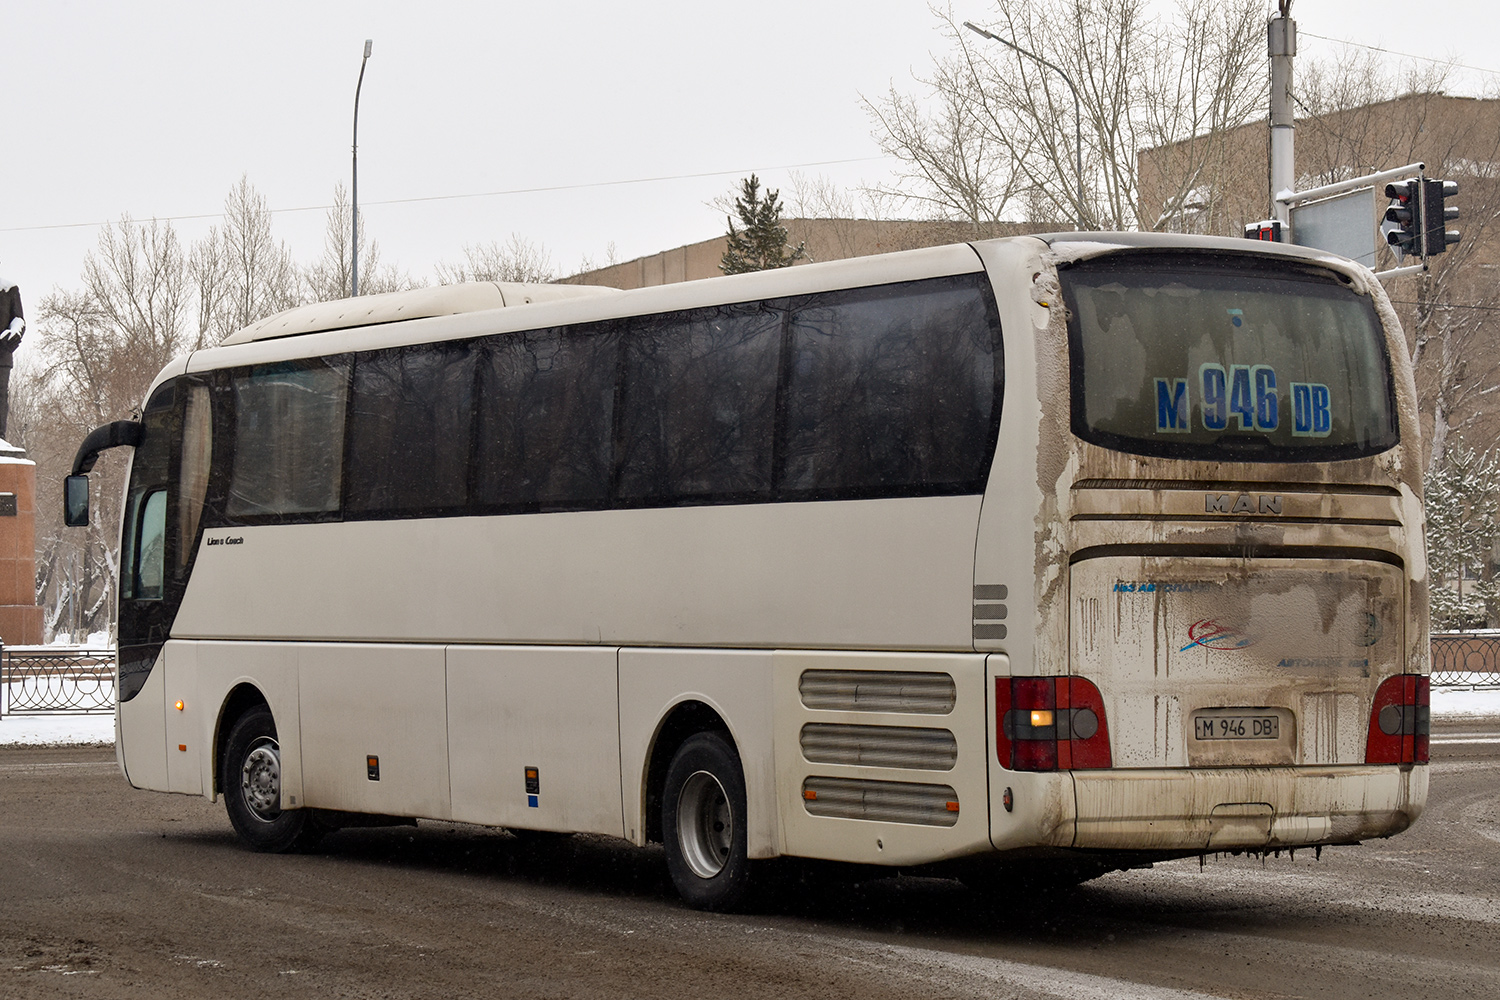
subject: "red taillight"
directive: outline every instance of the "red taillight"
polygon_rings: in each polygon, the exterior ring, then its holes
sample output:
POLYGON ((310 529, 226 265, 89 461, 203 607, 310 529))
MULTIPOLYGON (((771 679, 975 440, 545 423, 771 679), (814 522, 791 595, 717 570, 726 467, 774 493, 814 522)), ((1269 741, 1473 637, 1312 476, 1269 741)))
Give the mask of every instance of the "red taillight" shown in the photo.
POLYGON ((1404 674, 1385 679, 1377 690, 1371 712, 1368 732, 1366 762, 1372 764, 1427 763, 1429 759, 1430 705, 1429 679, 1424 676, 1404 674))
POLYGON ((996 682, 997 718, 997 755, 1000 763, 1012 770, 1033 771, 1109 768, 1112 762, 1104 705, 1099 690, 1093 683, 1081 677, 1030 678, 999 678, 996 682))

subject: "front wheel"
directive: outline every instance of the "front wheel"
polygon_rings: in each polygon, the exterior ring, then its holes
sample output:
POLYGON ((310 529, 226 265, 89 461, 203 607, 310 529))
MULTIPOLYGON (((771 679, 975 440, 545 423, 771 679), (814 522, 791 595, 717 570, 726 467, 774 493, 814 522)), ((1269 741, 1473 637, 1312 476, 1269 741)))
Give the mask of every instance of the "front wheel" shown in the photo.
POLYGON ((237 720, 230 732, 221 766, 220 784, 230 822, 241 839, 256 850, 271 852, 286 852, 312 848, 326 831, 307 809, 285 810, 281 808, 281 756, 274 720, 269 709, 263 706, 251 710, 237 720))
POLYGON ((751 864, 747 857, 746 791, 740 760, 732 745, 718 733, 700 733, 687 740, 675 753, 667 773, 662 803, 662 828, 668 871, 682 899, 694 908, 715 911, 735 911, 746 904, 751 886, 751 864))

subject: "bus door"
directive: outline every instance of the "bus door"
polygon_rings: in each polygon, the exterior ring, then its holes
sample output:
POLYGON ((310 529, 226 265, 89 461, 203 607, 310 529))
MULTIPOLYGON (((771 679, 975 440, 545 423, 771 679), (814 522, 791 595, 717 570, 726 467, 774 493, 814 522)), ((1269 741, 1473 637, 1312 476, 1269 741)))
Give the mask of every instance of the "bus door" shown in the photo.
POLYGON ((205 759, 196 703, 191 674, 172 662, 192 653, 166 645, 186 586, 196 546, 206 488, 212 437, 208 387, 195 379, 177 378, 159 387, 148 401, 141 418, 141 436, 132 464, 124 506, 121 541, 118 690, 122 760, 130 781, 138 787, 201 793, 204 787, 201 772, 205 759))

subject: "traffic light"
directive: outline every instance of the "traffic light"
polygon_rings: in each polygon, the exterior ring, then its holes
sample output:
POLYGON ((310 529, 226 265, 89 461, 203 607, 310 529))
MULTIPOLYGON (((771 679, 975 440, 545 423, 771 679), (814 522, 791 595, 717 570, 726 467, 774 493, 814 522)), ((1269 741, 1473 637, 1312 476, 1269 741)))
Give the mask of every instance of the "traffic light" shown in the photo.
POLYGON ((1423 250, 1425 255, 1430 256, 1445 252, 1448 245, 1458 243, 1461 235, 1455 231, 1447 231, 1446 222, 1458 218, 1459 210, 1455 207, 1445 207, 1445 199, 1456 196, 1458 188, 1456 182, 1424 178, 1421 183, 1423 250))
POLYGON ((1398 259, 1406 255, 1420 255, 1422 250, 1419 220, 1419 181, 1414 180, 1406 182, 1386 184, 1385 195, 1392 200, 1385 214, 1387 242, 1394 248, 1398 259))
POLYGON ((1245 224, 1244 229, 1244 236, 1250 239, 1268 242, 1282 242, 1282 223, 1278 220, 1266 220, 1260 222, 1245 224))

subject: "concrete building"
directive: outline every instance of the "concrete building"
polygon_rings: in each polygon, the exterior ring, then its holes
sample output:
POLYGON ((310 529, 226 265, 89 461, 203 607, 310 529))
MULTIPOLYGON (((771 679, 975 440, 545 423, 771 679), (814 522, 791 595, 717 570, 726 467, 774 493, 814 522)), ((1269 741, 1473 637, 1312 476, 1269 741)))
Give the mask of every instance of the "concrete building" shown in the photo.
MULTIPOLYGON (((1457 181, 1461 187, 1457 204, 1468 218, 1457 227, 1467 226, 1485 246, 1484 258, 1494 261, 1493 238, 1474 229, 1480 215, 1464 207, 1487 205, 1495 201, 1495 180, 1500 169, 1500 101, 1433 94, 1414 94, 1297 121, 1296 131, 1297 189, 1304 190, 1415 162, 1426 162, 1428 176, 1457 181)), ((1269 189, 1269 122, 1258 120, 1218 136, 1206 166, 1196 177, 1183 181, 1188 162, 1196 161, 1205 139, 1201 138, 1140 151, 1136 159, 1142 217, 1170 219, 1163 229, 1219 235, 1239 235, 1245 225, 1271 217, 1272 193, 1269 189)), ((1388 250, 1381 250, 1376 269, 1394 265, 1388 250)), ((1383 216, 1387 201, 1377 196, 1373 223, 1383 216)))

